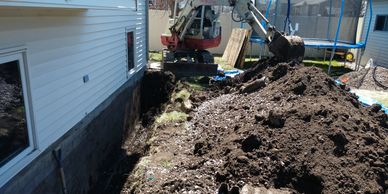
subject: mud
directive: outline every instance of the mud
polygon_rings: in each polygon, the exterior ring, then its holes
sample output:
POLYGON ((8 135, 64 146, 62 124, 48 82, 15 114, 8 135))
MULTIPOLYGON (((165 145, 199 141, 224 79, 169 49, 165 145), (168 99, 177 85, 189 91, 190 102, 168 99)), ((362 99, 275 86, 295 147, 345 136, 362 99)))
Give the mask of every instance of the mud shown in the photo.
POLYGON ((190 97, 197 107, 190 113, 188 121, 173 122, 157 126, 150 141, 150 150, 147 156, 142 158, 122 192, 143 193, 217 193, 219 189, 240 190, 247 185, 258 188, 279 189, 296 193, 387 193, 388 185, 388 116, 374 106, 370 108, 363 107, 347 89, 336 85, 334 80, 317 68, 300 65, 296 63, 280 63, 272 60, 260 61, 256 66, 234 79, 216 83, 204 92, 197 92, 190 97), (266 83, 249 92, 241 92, 241 88, 261 79, 266 83))

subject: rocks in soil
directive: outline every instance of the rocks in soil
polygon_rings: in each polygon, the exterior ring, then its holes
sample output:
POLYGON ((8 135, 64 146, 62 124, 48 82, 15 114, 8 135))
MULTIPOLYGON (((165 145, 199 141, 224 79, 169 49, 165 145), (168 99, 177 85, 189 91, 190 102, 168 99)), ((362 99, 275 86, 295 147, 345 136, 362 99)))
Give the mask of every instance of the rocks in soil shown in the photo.
POLYGON ((265 83, 266 78, 264 76, 263 78, 255 80, 251 82, 244 84, 240 89, 240 93, 249 93, 254 92, 260 89, 265 87, 266 85, 266 81, 265 83))
POLYGON ((269 113, 267 120, 269 126, 273 128, 282 128, 284 126, 286 118, 285 120, 285 118, 281 112, 277 110, 271 110, 269 113))
POLYGON ((245 184, 241 190, 240 194, 292 194, 292 192, 290 191, 285 190, 281 189, 276 189, 270 188, 270 189, 263 187, 255 187, 248 184, 246 186, 245 184))

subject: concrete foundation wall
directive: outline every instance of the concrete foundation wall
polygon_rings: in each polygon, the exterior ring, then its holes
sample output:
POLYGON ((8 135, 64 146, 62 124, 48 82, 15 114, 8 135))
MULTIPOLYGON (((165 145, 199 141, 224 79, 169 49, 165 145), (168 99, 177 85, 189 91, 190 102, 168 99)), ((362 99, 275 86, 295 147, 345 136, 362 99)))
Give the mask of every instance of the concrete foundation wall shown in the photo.
POLYGON ((42 194, 55 194, 62 193, 62 185, 58 166, 53 156, 53 150, 60 148, 62 153, 63 165, 68 193, 75 193, 79 194, 88 192, 103 174, 104 170, 122 154, 121 146, 124 138, 129 131, 134 130, 135 122, 138 118, 140 110, 140 85, 144 70, 141 70, 130 80, 126 83, 60 139, 46 150, 36 159, 8 182, 5 186, 0 189, 0 193, 9 194, 15 194, 20 193, 27 194, 31 193, 42 194))

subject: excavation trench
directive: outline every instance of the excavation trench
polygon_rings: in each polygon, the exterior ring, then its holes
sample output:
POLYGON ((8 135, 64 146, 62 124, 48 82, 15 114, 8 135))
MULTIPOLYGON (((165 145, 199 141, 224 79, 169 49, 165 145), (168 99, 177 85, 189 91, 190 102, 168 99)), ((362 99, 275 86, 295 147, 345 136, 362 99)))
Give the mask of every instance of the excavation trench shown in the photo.
MULTIPOLYGON (((346 87, 339 86, 320 69, 296 63, 280 63, 273 59, 261 61, 234 79, 227 80, 199 89, 183 80, 178 82, 172 95, 162 101, 163 108, 153 111, 156 116, 143 118, 144 129, 149 135, 146 139, 136 138, 147 142, 136 166, 127 177, 120 190, 124 193, 227 193, 228 189, 234 192, 242 192, 245 188, 258 189, 276 189, 279 193, 387 193, 388 163, 387 159, 388 151, 387 135, 388 117, 376 107, 370 108, 364 107, 358 102, 357 97, 350 93, 346 87)), ((155 86, 148 95, 154 95, 167 84, 155 85, 164 81, 158 81, 148 86, 155 86)), ((161 98, 148 97, 153 100, 161 98)))

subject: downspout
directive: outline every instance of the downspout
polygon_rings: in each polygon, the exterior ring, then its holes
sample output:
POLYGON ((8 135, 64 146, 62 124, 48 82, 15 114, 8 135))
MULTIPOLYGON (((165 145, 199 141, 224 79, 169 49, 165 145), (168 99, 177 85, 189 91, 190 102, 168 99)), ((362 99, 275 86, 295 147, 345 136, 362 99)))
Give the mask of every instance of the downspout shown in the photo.
MULTIPOLYGON (((363 43, 362 42, 363 46, 361 49, 357 54, 358 55, 357 58, 358 58, 356 62, 356 69, 357 71, 360 69, 362 57, 363 56, 366 49, 366 47, 369 37, 369 32, 370 34, 372 20, 373 14, 373 0, 369 0, 367 7, 369 6, 369 18, 368 25, 365 36, 365 39, 363 43)), ((363 28, 366 28, 365 27, 366 20, 364 20, 363 24, 363 28)), ((361 39, 364 35, 364 29, 362 30, 361 39)), ((365 15, 367 14, 366 12, 365 15)))
POLYGON ((62 187, 62 193, 64 194, 68 194, 68 190, 66 182, 64 170, 62 162, 62 153, 60 148, 52 151, 55 160, 59 169, 60 176, 62 187))

